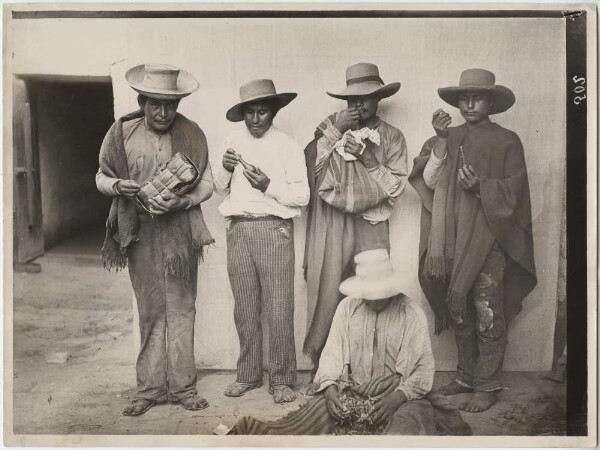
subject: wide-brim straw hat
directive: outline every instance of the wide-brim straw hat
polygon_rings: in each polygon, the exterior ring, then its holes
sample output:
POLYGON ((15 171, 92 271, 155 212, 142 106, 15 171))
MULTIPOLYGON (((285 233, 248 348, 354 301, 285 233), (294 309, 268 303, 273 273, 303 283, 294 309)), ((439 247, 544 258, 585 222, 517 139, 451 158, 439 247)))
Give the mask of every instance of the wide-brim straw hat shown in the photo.
POLYGON ((162 64, 142 64, 129 69, 125 75, 126 79, 132 88, 139 93, 148 97, 163 100, 171 100, 180 99, 191 94, 199 88, 199 83, 190 73, 173 66, 162 64))
POLYGON ((495 84, 495 76, 492 72, 482 69, 467 69, 461 74, 458 86, 447 87, 438 89, 438 94, 444 101, 453 106, 458 108, 458 101, 460 93, 475 92, 488 92, 492 101, 492 105, 489 114, 495 114, 503 112, 509 109, 515 102, 515 97, 513 92, 508 88, 504 86, 495 84))
POLYGON ((379 300, 389 298, 402 293, 402 288, 403 280, 394 270, 386 249, 376 249, 362 252, 356 255, 354 259, 356 266, 356 275, 345 280, 341 283, 339 289, 341 293, 347 296, 367 300, 379 300))
POLYGON ((259 79, 248 82, 240 87, 240 102, 229 109, 226 114, 226 118, 233 122, 238 122, 243 120, 243 109, 245 104, 258 101, 265 101, 276 102, 278 105, 278 110, 288 105, 298 95, 295 93, 277 93, 273 81, 269 79, 259 79))
POLYGON ((400 89, 401 85, 399 82, 385 84, 379 74, 379 69, 375 64, 365 63, 359 63, 346 68, 346 88, 338 93, 326 92, 332 97, 344 100, 353 96, 366 96, 375 95, 381 99, 392 96, 400 89))

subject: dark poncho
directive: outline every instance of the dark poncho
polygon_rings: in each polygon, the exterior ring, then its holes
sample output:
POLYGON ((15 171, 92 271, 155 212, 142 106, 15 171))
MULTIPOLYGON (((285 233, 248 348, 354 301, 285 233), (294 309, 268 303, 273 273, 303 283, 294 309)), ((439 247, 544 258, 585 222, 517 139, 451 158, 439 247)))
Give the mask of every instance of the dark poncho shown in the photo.
POLYGON ((421 286, 436 316, 436 335, 448 326, 449 315, 458 316, 465 313, 467 296, 495 240, 510 259, 504 278, 505 290, 505 314, 508 322, 520 311, 523 300, 537 284, 534 261, 530 196, 527 172, 522 144, 516 134, 494 123, 485 123, 469 131, 465 124, 451 129, 447 142, 447 160, 441 172, 435 191, 425 185, 423 172, 436 139, 432 137, 425 143, 419 156, 415 158, 409 181, 419 194, 422 201, 421 226, 419 252, 419 278, 421 286), (462 146, 466 165, 471 165, 480 178, 480 200, 473 193, 464 192, 457 182, 457 171, 463 164, 459 146, 462 146))

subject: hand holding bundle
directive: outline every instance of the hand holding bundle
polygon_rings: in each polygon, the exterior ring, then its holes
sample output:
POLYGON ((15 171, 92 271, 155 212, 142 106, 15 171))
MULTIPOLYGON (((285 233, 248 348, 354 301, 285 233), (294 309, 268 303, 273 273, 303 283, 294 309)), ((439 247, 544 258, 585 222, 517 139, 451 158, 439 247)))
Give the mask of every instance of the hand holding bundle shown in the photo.
POLYGON ((380 145, 380 137, 378 131, 365 127, 359 130, 349 130, 344 133, 341 139, 334 144, 333 149, 347 161, 354 161, 358 159, 355 156, 347 153, 344 149, 349 135, 362 146, 361 155, 366 146, 365 140, 367 139, 376 145, 380 145))
POLYGON ((194 188, 200 180, 200 175, 198 170, 192 161, 184 154, 179 152, 169 159, 163 167, 161 167, 157 174, 144 183, 136 197, 136 202, 143 207, 146 211, 151 212, 152 207, 150 200, 158 197, 162 198, 163 194, 172 193, 179 197, 182 196, 194 188))

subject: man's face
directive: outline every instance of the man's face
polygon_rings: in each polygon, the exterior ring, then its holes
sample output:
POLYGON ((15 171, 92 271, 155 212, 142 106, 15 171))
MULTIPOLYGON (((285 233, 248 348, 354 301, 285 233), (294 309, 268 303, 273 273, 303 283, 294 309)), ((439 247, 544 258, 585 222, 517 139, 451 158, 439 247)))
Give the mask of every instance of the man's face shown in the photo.
POLYGON ((374 117, 376 116, 378 105, 380 99, 375 96, 358 96, 354 97, 348 97, 347 102, 349 109, 356 109, 359 113, 359 122, 362 124, 366 123, 374 117))
POLYGON ((179 100, 163 100, 148 98, 143 107, 147 122, 152 129, 158 133, 165 133, 171 126, 175 118, 179 102, 179 100))
POLYGON ((393 297, 377 300, 363 300, 364 304, 371 310, 377 313, 381 312, 382 311, 386 308, 387 308, 391 301, 392 301, 393 297))
POLYGON ((254 137, 259 138, 263 136, 268 131, 272 124, 274 115, 271 109, 267 104, 259 102, 253 102, 245 105, 244 108, 244 121, 249 131, 254 137))
POLYGON ((492 104, 490 97, 487 92, 471 92, 459 94, 458 102, 458 106, 462 115, 468 123, 475 125, 486 119, 489 115, 492 104))

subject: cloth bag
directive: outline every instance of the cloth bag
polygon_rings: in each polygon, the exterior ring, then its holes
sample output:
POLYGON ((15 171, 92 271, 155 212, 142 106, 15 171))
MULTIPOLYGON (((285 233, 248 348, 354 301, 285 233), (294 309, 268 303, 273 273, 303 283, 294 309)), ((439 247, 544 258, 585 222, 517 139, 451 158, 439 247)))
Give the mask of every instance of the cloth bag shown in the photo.
POLYGON ((323 201, 340 210, 347 213, 361 213, 369 208, 382 202, 385 198, 385 194, 370 176, 362 163, 358 161, 346 161, 342 155, 334 151, 331 155, 327 166, 325 175, 321 184, 318 189, 318 194, 323 201))

